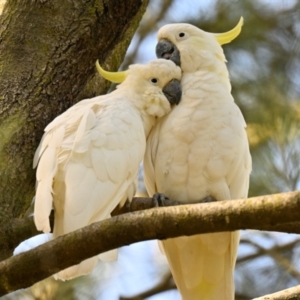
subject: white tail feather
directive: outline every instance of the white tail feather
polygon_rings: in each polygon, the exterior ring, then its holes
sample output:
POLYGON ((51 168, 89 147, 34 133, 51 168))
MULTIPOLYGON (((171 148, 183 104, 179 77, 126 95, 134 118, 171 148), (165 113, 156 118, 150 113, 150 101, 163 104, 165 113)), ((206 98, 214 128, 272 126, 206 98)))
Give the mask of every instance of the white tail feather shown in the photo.
POLYGON ((92 272, 96 265, 98 260, 98 255, 83 261, 79 264, 73 266, 61 271, 54 275, 52 276, 57 280, 59 279, 63 281, 72 279, 79 276, 86 275, 92 272))
POLYGON ((37 171, 37 187, 35 199, 34 214, 34 221, 38 231, 39 230, 48 233, 51 231, 49 220, 49 218, 52 208, 53 197, 52 196, 52 190, 53 178, 57 170, 56 152, 56 148, 47 148, 44 152, 40 160, 37 171))
POLYGON ((101 261, 109 262, 112 261, 116 261, 118 257, 118 250, 116 249, 114 249, 103 253, 98 256, 101 261))
POLYGON ((51 191, 52 189, 52 181, 51 179, 51 183, 47 182, 40 182, 38 185, 36 193, 34 211, 34 220, 37 230, 42 231, 45 233, 49 233, 51 230, 50 225, 49 218, 52 208, 52 204, 53 200, 51 191))

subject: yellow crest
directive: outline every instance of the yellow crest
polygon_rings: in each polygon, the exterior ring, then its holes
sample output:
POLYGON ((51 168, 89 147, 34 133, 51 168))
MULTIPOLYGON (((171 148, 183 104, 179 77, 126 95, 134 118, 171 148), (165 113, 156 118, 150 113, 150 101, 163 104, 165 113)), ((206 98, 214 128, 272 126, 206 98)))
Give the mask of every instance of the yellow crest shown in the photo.
POLYGON ((237 25, 231 30, 227 32, 218 34, 214 34, 219 44, 221 45, 229 43, 239 35, 241 31, 241 29, 243 25, 243 17, 241 17, 237 25))
POLYGON ((97 70, 101 76, 110 81, 114 83, 120 83, 124 81, 126 77, 126 71, 116 72, 109 72, 104 70, 100 65, 98 59, 96 62, 96 66, 97 70))

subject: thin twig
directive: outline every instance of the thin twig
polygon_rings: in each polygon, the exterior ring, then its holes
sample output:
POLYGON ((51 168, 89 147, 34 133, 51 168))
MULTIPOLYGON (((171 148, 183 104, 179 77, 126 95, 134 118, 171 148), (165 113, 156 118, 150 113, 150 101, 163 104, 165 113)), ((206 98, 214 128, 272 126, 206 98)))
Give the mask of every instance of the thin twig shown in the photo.
POLYGON ((300 285, 298 286, 297 286, 287 289, 271 294, 260 297, 253 299, 254 300, 299 300, 300 298, 300 285))
POLYGON ((126 297, 120 296, 119 300, 144 300, 144 299, 160 293, 163 292, 173 289, 176 289, 176 285, 175 284, 171 273, 167 273, 163 278, 157 285, 146 291, 134 296, 130 297, 126 297))
MULTIPOLYGON (((300 242, 299 240, 298 240, 291 242, 284 245, 277 245, 275 246, 271 249, 267 249, 260 247, 257 251, 256 253, 251 254, 241 257, 237 259, 237 263, 241 263, 261 257, 263 255, 269 255, 269 250, 274 250, 272 251, 280 252, 285 251, 291 249, 300 242)), ((253 243, 249 241, 246 242, 251 243, 249 244, 253 245, 253 243)), ((245 242, 244 240, 243 242, 245 242)))

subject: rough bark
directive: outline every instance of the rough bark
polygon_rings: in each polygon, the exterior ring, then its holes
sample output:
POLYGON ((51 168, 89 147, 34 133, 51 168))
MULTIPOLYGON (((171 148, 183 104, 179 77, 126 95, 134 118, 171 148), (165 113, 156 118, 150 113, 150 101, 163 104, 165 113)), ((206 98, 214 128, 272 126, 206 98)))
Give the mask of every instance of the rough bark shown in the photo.
POLYGON ((155 239, 163 239, 185 235, 187 236, 201 233, 231 231, 241 229, 249 229, 268 230, 274 228, 279 228, 281 224, 297 222, 299 218, 300 204, 300 193, 296 192, 286 193, 239 200, 167 207, 154 208, 121 215, 99 222, 58 238, 34 249, 0 262, 0 296, 18 289, 27 287, 65 268, 78 263, 85 259, 106 251, 141 241, 155 239))
MULTIPOLYGON (((95 62, 97 58, 107 69, 116 70, 123 60, 127 48, 149 1, 135 0, 118 1, 114 0, 96 0, 92 1, 80 0, 69 1, 53 0, 42 0, 22 1, 8 0, 0 19, 0 191, 0 241, 4 239, 12 239, 10 232, 13 231, 12 219, 21 217, 28 207, 34 194, 35 176, 32 167, 32 159, 46 125, 58 115, 74 104, 80 96, 87 95, 83 90, 93 95, 89 88, 89 83, 95 74, 95 62)), ((105 93, 110 85, 97 77, 94 81, 99 80, 99 94, 105 93)))
MULTIPOLYGON (((20 218, 22 219, 16 218, 10 221, 11 229, 10 234, 1 240, 0 241, 0 258, 5 259, 11 256, 13 251, 18 244, 27 239, 35 235, 40 234, 36 229, 34 224, 33 217, 20 218)), ((155 207, 155 203, 154 203, 152 198, 145 198, 139 197, 133 199, 130 206, 117 207, 112 213, 112 216, 116 216, 121 214, 153 208, 155 207)), ((285 232, 292 233, 296 233, 300 234, 300 221, 296 221, 294 222, 290 222, 275 224, 265 227, 264 230, 273 231, 285 232)), ((184 204, 171 200, 166 203, 166 206, 185 205, 184 204)), ((50 217, 51 228, 54 221, 54 214, 52 213, 50 217)), ((265 226, 262 221, 260 225, 265 226)), ((281 194, 282 198, 285 194, 281 194)), ((289 192, 286 196, 289 197, 289 192)), ((258 254, 254 254, 254 258, 255 256, 258 254)), ((273 197, 272 195, 268 197, 273 197)))

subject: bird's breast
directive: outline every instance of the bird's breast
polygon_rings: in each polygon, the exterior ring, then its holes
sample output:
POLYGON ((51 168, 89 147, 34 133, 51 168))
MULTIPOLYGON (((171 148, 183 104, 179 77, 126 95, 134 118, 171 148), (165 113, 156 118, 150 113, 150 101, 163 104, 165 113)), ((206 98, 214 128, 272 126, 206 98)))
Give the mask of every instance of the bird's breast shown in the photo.
POLYGON ((186 94, 185 97, 180 105, 174 108, 170 114, 162 120, 159 136, 158 151, 155 163, 155 173, 158 191, 164 193, 170 197, 179 201, 197 201, 211 194, 211 190, 215 182, 225 177, 227 173, 232 160, 236 154, 234 150, 235 143, 239 143, 239 130, 245 131, 242 122, 236 124, 231 120, 235 118, 234 112, 236 105, 232 102, 228 104, 221 104, 213 100, 209 102, 206 98, 189 99, 186 94))

